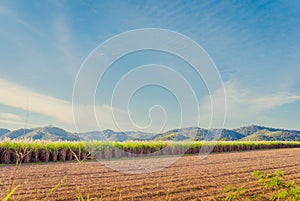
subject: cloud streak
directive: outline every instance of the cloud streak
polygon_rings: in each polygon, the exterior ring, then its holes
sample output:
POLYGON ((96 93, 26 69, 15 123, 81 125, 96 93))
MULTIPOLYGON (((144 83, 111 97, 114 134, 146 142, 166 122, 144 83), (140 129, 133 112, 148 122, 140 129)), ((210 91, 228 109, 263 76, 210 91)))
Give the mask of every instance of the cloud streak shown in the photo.
POLYGON ((70 124, 73 122, 71 104, 70 102, 66 101, 36 92, 31 89, 22 86, 2 79, 0 79, 0 104, 32 112, 37 113, 51 117, 61 121, 65 123, 70 124))
MULTIPOLYGON (((284 105, 289 104, 300 101, 300 95, 291 94, 287 92, 280 92, 269 94, 263 94, 241 86, 237 81, 232 81, 232 80, 224 83, 227 99, 227 109, 226 116, 225 127, 238 127, 242 125, 246 125, 260 122, 262 124, 266 116, 269 112, 275 109, 284 105)), ((206 97, 204 100, 200 110, 202 115, 200 117, 201 125, 208 123, 211 117, 212 110, 211 107, 210 98, 212 95, 216 101, 220 95, 220 90, 215 91, 211 95, 206 97)), ((213 109, 217 113, 219 104, 216 102, 217 107, 213 109)), ((278 118, 276 117, 267 117, 270 118, 278 118)))
POLYGON ((17 120, 22 120, 22 117, 18 115, 10 113, 0 113, 0 119, 4 119, 17 120))
MULTIPOLYGON (((27 111, 31 113, 35 113, 41 115, 54 119, 62 123, 62 125, 66 128, 74 127, 74 122, 72 106, 72 102, 67 101, 57 98, 46 95, 35 91, 31 89, 6 80, 0 79, 0 105, 3 105, 27 111)), ((113 108, 108 105, 94 105, 89 104, 85 105, 75 105, 74 107, 80 111, 84 111, 84 113, 90 115, 84 116, 78 116, 76 124, 83 126, 80 128, 86 131, 94 130, 98 130, 98 125, 95 116, 96 114, 98 118, 98 122, 102 129, 110 128, 111 129, 117 129, 112 114, 113 111, 118 114, 122 114, 126 111, 121 110, 117 108, 113 108), (90 118, 85 118, 88 116, 90 118)), ((25 126, 25 120, 21 116, 11 113, 4 112, 6 113, 0 113, 0 123, 15 125, 20 126, 25 126)), ((30 126, 41 126, 34 123, 27 124, 30 126)), ((49 121, 44 124, 49 124, 50 120, 49 121)))
POLYGON ((73 33, 70 27, 70 22, 69 18, 65 15, 65 10, 63 10, 65 6, 63 2, 54 2, 53 5, 55 9, 56 7, 57 13, 53 18, 52 21, 52 29, 54 32, 54 41, 58 52, 60 53, 62 61, 64 62, 65 67, 70 74, 73 75, 76 73, 81 61, 80 61, 76 46, 76 41, 73 41, 73 33))
POLYGON ((233 81, 230 81, 225 84, 226 91, 228 98, 229 107, 233 107, 236 105, 247 105, 251 110, 259 112, 273 109, 277 107, 297 101, 300 101, 300 96, 298 95, 291 94, 287 92, 280 92, 269 94, 262 94, 258 92, 251 91, 250 89, 245 89, 241 87, 238 83, 233 81))
POLYGON ((25 128, 26 126, 33 127, 39 127, 43 125, 40 125, 36 124, 21 122, 22 121, 10 120, 4 119, 0 119, 0 123, 3 124, 7 124, 16 126, 17 128, 21 127, 25 128))

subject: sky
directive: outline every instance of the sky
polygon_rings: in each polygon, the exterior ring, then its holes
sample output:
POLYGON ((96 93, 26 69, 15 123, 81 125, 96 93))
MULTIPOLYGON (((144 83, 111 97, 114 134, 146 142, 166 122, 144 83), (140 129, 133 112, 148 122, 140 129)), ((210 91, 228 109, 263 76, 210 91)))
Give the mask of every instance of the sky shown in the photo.
MULTIPOLYGON (((148 1, 79 1, 1 0, 0 6, 0 127, 12 129, 53 125, 72 131, 83 131, 100 129, 127 130, 140 130, 150 132, 159 132, 175 128, 191 126, 211 127, 212 109, 211 97, 221 101, 220 93, 222 88, 209 91, 201 76, 195 74, 191 66, 176 55, 155 50, 138 51, 124 56, 112 64, 95 87, 93 102, 74 102, 74 91, 81 67, 94 49, 116 35, 138 29, 154 28, 173 31, 189 38, 201 46, 213 61, 222 80, 226 96, 226 115, 225 122, 217 125, 226 128, 234 128, 253 124, 290 129, 300 129, 299 114, 300 102, 300 4, 296 1, 177 1, 152 0, 148 1), (127 100, 124 94, 135 84, 138 89, 127 100), (112 95, 118 83, 120 87, 116 97, 112 102, 112 95), (153 80, 153 85, 142 86, 140 81, 153 80), (81 115, 76 110, 92 112, 90 116, 81 115), (170 86, 161 87, 155 82, 164 82, 170 86), (192 99, 196 97, 197 103, 192 99)), ((221 105, 216 101, 214 107, 217 115, 221 105)))

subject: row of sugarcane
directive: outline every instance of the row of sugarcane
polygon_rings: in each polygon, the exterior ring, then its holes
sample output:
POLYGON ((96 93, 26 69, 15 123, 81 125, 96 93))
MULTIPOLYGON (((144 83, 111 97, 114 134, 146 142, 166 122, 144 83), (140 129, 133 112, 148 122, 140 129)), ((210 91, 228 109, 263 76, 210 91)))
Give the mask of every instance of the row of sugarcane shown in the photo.
POLYGON ((43 141, 0 141, 0 163, 4 164, 15 163, 45 162, 56 161, 64 161, 96 159, 104 159, 128 157, 145 157, 165 155, 178 155, 187 154, 210 153, 242 151, 266 149, 289 148, 293 148, 300 147, 300 142, 265 141, 257 141, 253 142, 239 141, 202 142, 198 141, 194 142, 150 141, 105 142, 101 141, 81 142, 69 142, 61 141, 57 142, 43 141))
POLYGON ((60 141, 62 142, 40 141, 31 141, 27 140, 23 141, 19 140, 13 140, 11 141, 7 140, 5 141, 0 141, 0 163, 4 164, 29 163, 56 161, 66 161, 79 160, 83 160, 90 154, 86 150, 84 144, 80 142, 66 142, 60 141))

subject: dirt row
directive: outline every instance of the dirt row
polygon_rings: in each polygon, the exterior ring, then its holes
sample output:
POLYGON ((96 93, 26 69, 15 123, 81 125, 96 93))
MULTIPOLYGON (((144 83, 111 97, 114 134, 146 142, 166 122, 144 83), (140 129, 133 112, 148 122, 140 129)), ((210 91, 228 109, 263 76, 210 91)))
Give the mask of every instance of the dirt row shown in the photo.
MULTIPOLYGON (((260 190, 255 178, 250 175, 255 170, 260 170, 266 172, 273 172, 278 169, 282 170, 288 179, 294 180, 300 185, 300 148, 292 148, 288 149, 282 149, 233 153, 227 153, 211 154, 200 160, 198 156, 186 156, 179 158, 176 162, 169 166, 163 167, 169 161, 174 161, 176 158, 167 157, 142 159, 138 158, 131 160, 120 160, 96 162, 87 162, 81 163, 67 162, 63 163, 59 162, 44 164, 24 164, 16 172, 13 186, 20 185, 13 197, 14 200, 77 200, 77 197, 84 197, 97 198, 97 200, 212 200, 220 200, 224 199, 223 189, 226 185, 231 184, 245 185, 251 191, 255 191, 260 190), (146 171, 145 166, 150 170, 156 170, 158 164, 162 164, 161 170, 149 173, 135 174, 129 174, 111 169, 105 166, 118 167, 131 171, 130 173, 146 171)), ((0 166, 0 198, 4 197, 8 190, 15 167, 11 166, 0 166)))

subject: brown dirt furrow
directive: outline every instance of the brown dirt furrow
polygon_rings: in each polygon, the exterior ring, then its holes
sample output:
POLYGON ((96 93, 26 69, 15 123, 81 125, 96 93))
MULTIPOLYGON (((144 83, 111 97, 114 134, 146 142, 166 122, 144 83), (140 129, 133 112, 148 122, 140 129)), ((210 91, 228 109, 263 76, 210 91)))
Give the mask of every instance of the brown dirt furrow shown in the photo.
MULTIPOLYGON (((175 200, 222 200, 224 197, 223 190, 226 185, 231 184, 246 185, 249 192, 259 191, 261 188, 250 174, 255 170, 259 170, 270 173, 278 169, 282 170, 288 180, 294 180, 300 184, 300 148, 294 148, 292 149, 282 149, 244 152, 211 154, 205 158, 200 160, 198 156, 184 156, 170 166, 159 171, 146 174, 137 174, 133 175, 115 171, 108 168, 98 162, 73 163, 69 162, 62 163, 58 162, 43 164, 25 164, 20 167, 16 176, 14 185, 20 185, 20 186, 13 198, 16 200, 30 200, 34 199, 41 200, 76 200, 79 191, 85 197, 89 192, 92 197, 102 198, 102 200, 164 200, 168 199, 175 200), (49 192, 65 176, 61 185, 50 195, 49 192)), ((0 166, 0 198, 4 197, 9 185, 11 176, 14 170, 15 166, 0 166)), ((140 160, 150 166, 154 164, 151 158, 145 159, 137 158, 136 160, 140 160)), ((127 163, 126 160, 116 160, 117 163, 127 163)), ((162 158, 158 160, 164 160, 167 158, 162 158)))

